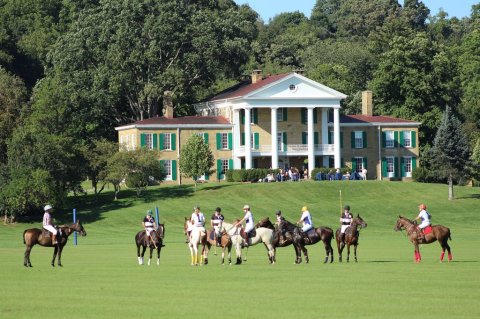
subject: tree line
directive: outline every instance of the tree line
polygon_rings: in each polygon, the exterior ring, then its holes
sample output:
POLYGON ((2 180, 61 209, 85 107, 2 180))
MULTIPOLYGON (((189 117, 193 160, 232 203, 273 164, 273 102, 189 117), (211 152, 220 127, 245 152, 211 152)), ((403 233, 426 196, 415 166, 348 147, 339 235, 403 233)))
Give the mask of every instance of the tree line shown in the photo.
POLYGON ((422 1, 405 0, 402 5, 393 0, 318 0, 309 17, 299 12, 281 13, 266 23, 247 5, 236 5, 233 0, 210 1, 88 0, 0 0, 0 208, 22 213, 33 211, 46 202, 62 205, 67 195, 88 178, 98 193, 97 182, 107 181, 105 168, 115 171, 108 159, 114 157, 118 149, 114 127, 120 125, 162 114, 163 92, 172 91, 176 116, 194 114, 192 105, 232 85, 256 68, 272 74, 302 69, 308 77, 348 95, 342 106, 345 114, 359 113, 361 109, 361 91, 368 89, 374 92, 374 112, 423 122, 419 133, 423 155, 434 146, 435 136, 447 106, 459 120, 461 131, 467 138, 467 146, 474 150, 471 159, 479 158, 480 101, 479 97, 480 77, 480 3, 471 7, 471 16, 459 19, 441 11, 433 15, 422 1))

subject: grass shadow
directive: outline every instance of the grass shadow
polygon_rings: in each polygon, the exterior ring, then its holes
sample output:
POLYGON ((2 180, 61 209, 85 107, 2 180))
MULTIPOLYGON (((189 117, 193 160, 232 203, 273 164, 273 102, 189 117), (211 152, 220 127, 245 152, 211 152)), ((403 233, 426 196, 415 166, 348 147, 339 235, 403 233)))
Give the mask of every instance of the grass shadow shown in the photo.
POLYGON ((457 199, 480 199, 480 194, 468 194, 470 195, 460 196, 462 197, 457 197, 457 199))

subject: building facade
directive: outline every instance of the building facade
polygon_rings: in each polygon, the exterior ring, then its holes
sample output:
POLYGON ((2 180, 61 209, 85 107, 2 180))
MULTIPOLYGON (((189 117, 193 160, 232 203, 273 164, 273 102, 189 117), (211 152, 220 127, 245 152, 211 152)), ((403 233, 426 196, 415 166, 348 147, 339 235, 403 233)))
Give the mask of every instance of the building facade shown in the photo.
MULTIPOLYGON (((366 91, 362 93, 362 115, 340 115, 341 101, 347 97, 341 93, 309 79, 297 72, 264 77, 260 71, 254 71, 250 79, 244 81, 195 106, 198 115, 174 118, 172 106, 167 104, 162 117, 156 117, 118 127, 119 143, 130 149, 137 147, 146 147, 160 150, 162 164, 167 172, 167 180, 182 183, 177 164, 181 154, 181 147, 192 134, 200 134, 209 145, 216 160, 216 180, 224 178, 224 172, 229 169, 250 168, 285 168, 289 167, 308 168, 309 173, 316 167, 348 167, 357 172, 367 169, 368 179, 409 179, 418 162, 418 122, 383 116, 373 116, 372 92, 366 91)), ((213 177, 203 176, 207 180, 213 177)))

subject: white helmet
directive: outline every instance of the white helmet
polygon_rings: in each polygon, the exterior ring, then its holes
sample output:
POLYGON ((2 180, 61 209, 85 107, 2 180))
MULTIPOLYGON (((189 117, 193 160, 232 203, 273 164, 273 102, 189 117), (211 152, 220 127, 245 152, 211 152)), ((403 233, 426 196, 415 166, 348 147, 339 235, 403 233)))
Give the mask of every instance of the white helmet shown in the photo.
POLYGON ((243 209, 250 209, 250 206, 246 204, 247 205, 244 205, 243 209))
POLYGON ((54 208, 50 205, 46 205, 44 208, 44 211, 47 211, 52 209, 54 208))

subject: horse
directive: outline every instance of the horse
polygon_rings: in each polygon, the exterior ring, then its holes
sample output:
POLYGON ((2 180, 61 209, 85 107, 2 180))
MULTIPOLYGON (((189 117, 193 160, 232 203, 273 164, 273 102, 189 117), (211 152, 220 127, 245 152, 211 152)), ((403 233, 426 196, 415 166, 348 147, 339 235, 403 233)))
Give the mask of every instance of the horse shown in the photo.
MULTIPOLYGON (((283 235, 279 228, 274 226, 274 224, 270 221, 269 217, 266 217, 258 222, 255 226, 255 228, 259 228, 262 227, 272 229, 274 232, 274 236, 272 244, 276 254, 276 248, 279 247, 285 247, 289 246, 293 244, 293 237, 291 233, 284 233, 283 235)), ((297 245, 293 245, 295 251, 296 257, 299 253, 297 245)))
POLYGON ((28 229, 23 232, 23 241, 26 246, 26 250, 24 256, 24 267, 33 267, 30 260, 30 254, 32 249, 34 245, 38 244, 45 247, 54 247, 54 252, 53 257, 51 264, 54 268, 57 255, 58 257, 58 266, 62 267, 61 261, 61 257, 63 249, 67 242, 70 235, 75 231, 81 234, 81 236, 86 236, 86 232, 81 223, 79 219, 77 222, 69 225, 63 225, 59 227, 59 234, 57 234, 57 244, 52 244, 52 239, 51 235, 48 231, 44 229, 34 228, 28 229))
POLYGON ((208 257, 206 254, 206 248, 207 242, 206 237, 206 233, 201 230, 200 228, 196 227, 192 227, 192 223, 190 218, 185 217, 184 228, 184 232, 188 237, 188 245, 190 249, 191 255, 191 266, 197 266, 200 264, 208 264, 208 257), (200 245, 202 245, 202 251, 199 256, 198 247, 200 245), (192 229, 188 235, 188 229, 192 229))
POLYGON ((249 237, 249 241, 248 246, 246 245, 245 239, 242 237, 241 232, 242 228, 235 225, 224 222, 223 221, 223 225, 227 233, 230 237, 235 248, 237 256, 236 264, 242 264, 242 247, 250 246, 255 245, 261 242, 265 244, 268 252, 268 258, 270 263, 273 264, 275 263, 275 252, 274 248, 272 244, 273 240, 273 230, 268 228, 263 227, 255 229, 255 234, 251 237, 249 237))
MULTIPOLYGON (((224 263, 225 255, 225 251, 227 248, 228 257, 228 261, 230 265, 231 263, 231 254, 232 242, 230 237, 226 232, 222 226, 221 234, 220 245, 222 249, 222 258, 221 262, 222 266, 224 263)), ((216 247, 217 243, 216 237, 214 228, 209 230, 207 230, 206 239, 207 237, 206 259, 207 261, 208 259, 208 255, 210 250, 212 246, 216 247)), ((216 256, 216 252, 215 250, 215 254, 216 256)))
POLYGON ((144 265, 144 255, 147 247, 151 248, 150 249, 150 257, 148 261, 149 267, 151 263, 153 249, 157 249, 157 265, 161 264, 160 263, 160 258, 161 248, 164 247, 163 242, 164 237, 165 233, 165 229, 164 224, 159 224, 156 230, 151 232, 150 235, 151 238, 147 238, 145 230, 138 232, 135 237, 135 241, 137 248, 137 256, 139 265, 144 265), (140 254, 140 247, 142 247, 142 251, 140 254))
POLYGON ((295 263, 298 264, 302 262, 301 252, 305 257, 305 262, 309 263, 308 251, 305 246, 315 244, 321 241, 323 242, 326 254, 324 261, 324 263, 327 263, 330 257, 330 262, 333 262, 333 250, 331 242, 334 237, 333 230, 328 227, 321 227, 314 228, 306 233, 303 232, 300 227, 284 219, 279 224, 279 231, 281 235, 287 237, 285 238, 291 237, 296 253, 295 263))
POLYGON ((424 239, 420 240, 418 237, 418 232, 420 231, 414 222, 400 215, 393 230, 397 231, 405 229, 407 231, 407 235, 409 239, 414 245, 414 250, 415 262, 419 263, 421 260, 421 256, 419 248, 419 244, 429 244, 438 241, 442 248, 442 252, 440 258, 440 262, 444 262, 443 261, 446 249, 448 252, 448 261, 452 261, 452 256, 450 247, 447 240, 451 239, 450 229, 444 226, 440 225, 428 226, 431 227, 431 231, 430 231, 424 235, 424 239))
POLYGON ((339 261, 342 262, 342 254, 343 250, 347 245, 347 262, 349 262, 350 250, 350 246, 353 245, 354 247, 354 258, 357 263, 357 249, 359 236, 359 232, 358 227, 363 228, 367 228, 367 223, 358 215, 354 218, 353 218, 351 223, 349 227, 345 230, 344 237, 344 241, 341 241, 341 230, 339 227, 336 232, 336 238, 339 256, 339 261))

